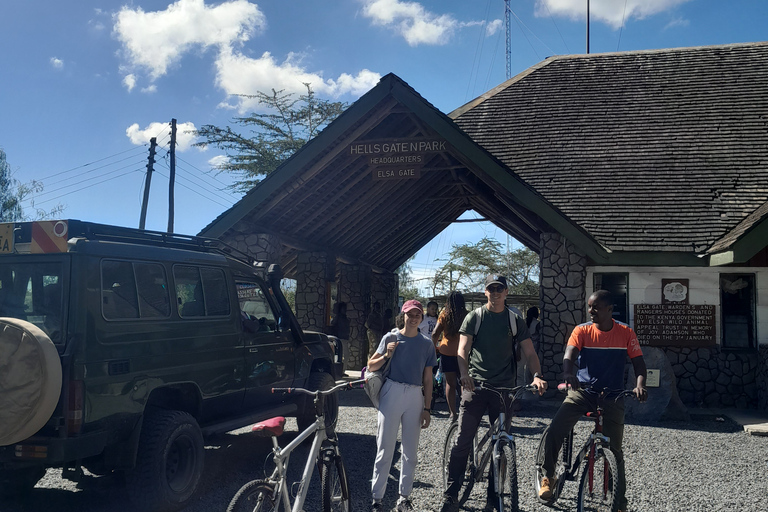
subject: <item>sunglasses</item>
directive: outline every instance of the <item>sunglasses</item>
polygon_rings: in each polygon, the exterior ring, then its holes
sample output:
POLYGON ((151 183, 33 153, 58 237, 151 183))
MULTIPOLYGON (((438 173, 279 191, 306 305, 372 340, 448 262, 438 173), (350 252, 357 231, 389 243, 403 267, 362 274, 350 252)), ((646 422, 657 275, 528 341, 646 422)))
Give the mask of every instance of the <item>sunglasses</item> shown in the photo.
POLYGON ((499 285, 492 285, 486 288, 491 293, 499 293, 503 292, 505 288, 503 286, 499 285))

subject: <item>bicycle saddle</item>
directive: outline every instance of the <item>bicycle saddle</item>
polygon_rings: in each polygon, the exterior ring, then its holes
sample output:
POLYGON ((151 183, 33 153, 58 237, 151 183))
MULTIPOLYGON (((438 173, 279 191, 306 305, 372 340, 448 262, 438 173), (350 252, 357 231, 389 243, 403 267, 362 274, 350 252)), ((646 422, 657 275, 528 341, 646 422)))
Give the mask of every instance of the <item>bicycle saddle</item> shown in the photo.
POLYGON ((264 437, 279 436, 283 434, 286 417, 275 417, 255 424, 252 428, 251 431, 256 433, 257 436, 264 437))

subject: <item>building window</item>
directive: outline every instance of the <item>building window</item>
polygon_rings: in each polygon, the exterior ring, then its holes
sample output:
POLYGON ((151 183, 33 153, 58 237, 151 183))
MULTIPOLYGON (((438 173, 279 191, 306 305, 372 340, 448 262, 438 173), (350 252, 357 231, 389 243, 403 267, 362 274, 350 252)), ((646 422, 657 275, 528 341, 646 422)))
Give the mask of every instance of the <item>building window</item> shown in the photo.
POLYGON ((756 348, 755 309, 755 274, 720 274, 721 333, 721 347, 731 349, 752 349, 756 348))
POLYGON ((603 289, 611 293, 614 302, 613 307, 613 319, 620 322, 627 324, 629 323, 628 294, 628 273, 594 273, 594 291, 603 289))

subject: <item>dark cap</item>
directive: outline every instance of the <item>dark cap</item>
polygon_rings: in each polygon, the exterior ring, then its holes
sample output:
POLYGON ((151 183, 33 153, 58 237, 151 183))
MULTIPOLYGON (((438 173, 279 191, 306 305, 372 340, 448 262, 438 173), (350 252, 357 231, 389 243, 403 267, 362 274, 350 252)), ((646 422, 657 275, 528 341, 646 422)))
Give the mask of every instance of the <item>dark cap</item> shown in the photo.
POLYGON ((493 274, 487 276, 485 280, 485 288, 487 289, 490 285, 497 284, 502 285, 506 290, 508 287, 506 277, 499 275, 493 274))

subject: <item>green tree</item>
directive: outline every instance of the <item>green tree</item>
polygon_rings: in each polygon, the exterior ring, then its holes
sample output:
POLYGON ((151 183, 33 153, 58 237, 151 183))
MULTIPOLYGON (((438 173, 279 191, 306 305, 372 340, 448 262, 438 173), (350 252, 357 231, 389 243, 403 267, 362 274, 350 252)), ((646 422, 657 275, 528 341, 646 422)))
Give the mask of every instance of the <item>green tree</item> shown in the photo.
POLYGON ((438 269, 430 282, 432 294, 445 293, 455 290, 480 291, 483 287, 485 277, 490 274, 500 274, 507 276, 510 294, 538 294, 538 283, 536 277, 538 273, 539 263, 538 255, 529 249, 523 248, 506 253, 501 243, 494 239, 485 237, 476 243, 454 244, 444 265, 438 269))
POLYGON ((256 99, 259 105, 265 107, 266 113, 253 112, 244 117, 234 117, 233 122, 250 131, 248 135, 242 134, 228 126, 223 128, 213 125, 204 125, 195 133, 204 140, 195 144, 200 147, 215 146, 225 151, 227 161, 219 165, 217 169, 235 174, 239 179, 231 186, 235 191, 246 192, 267 175, 277 168, 343 112, 348 104, 316 98, 309 83, 305 83, 307 94, 297 96, 293 93, 272 89, 271 94, 258 92, 254 95, 238 95, 245 98, 256 99))
POLYGON ((415 258, 414 254, 404 263, 396 271, 398 275, 399 283, 399 296, 402 296, 406 300, 415 299, 423 302, 425 298, 423 297, 415 280, 412 275, 412 268, 410 264, 415 258))
POLYGON ((55 217, 63 211, 63 206, 59 204, 49 211, 35 208, 33 201, 29 205, 34 211, 34 215, 30 216, 26 214, 22 204, 33 194, 43 192, 43 183, 34 180, 27 183, 22 183, 15 179, 4 150, 0 149, 0 222, 13 222, 34 219, 39 219, 55 217))

